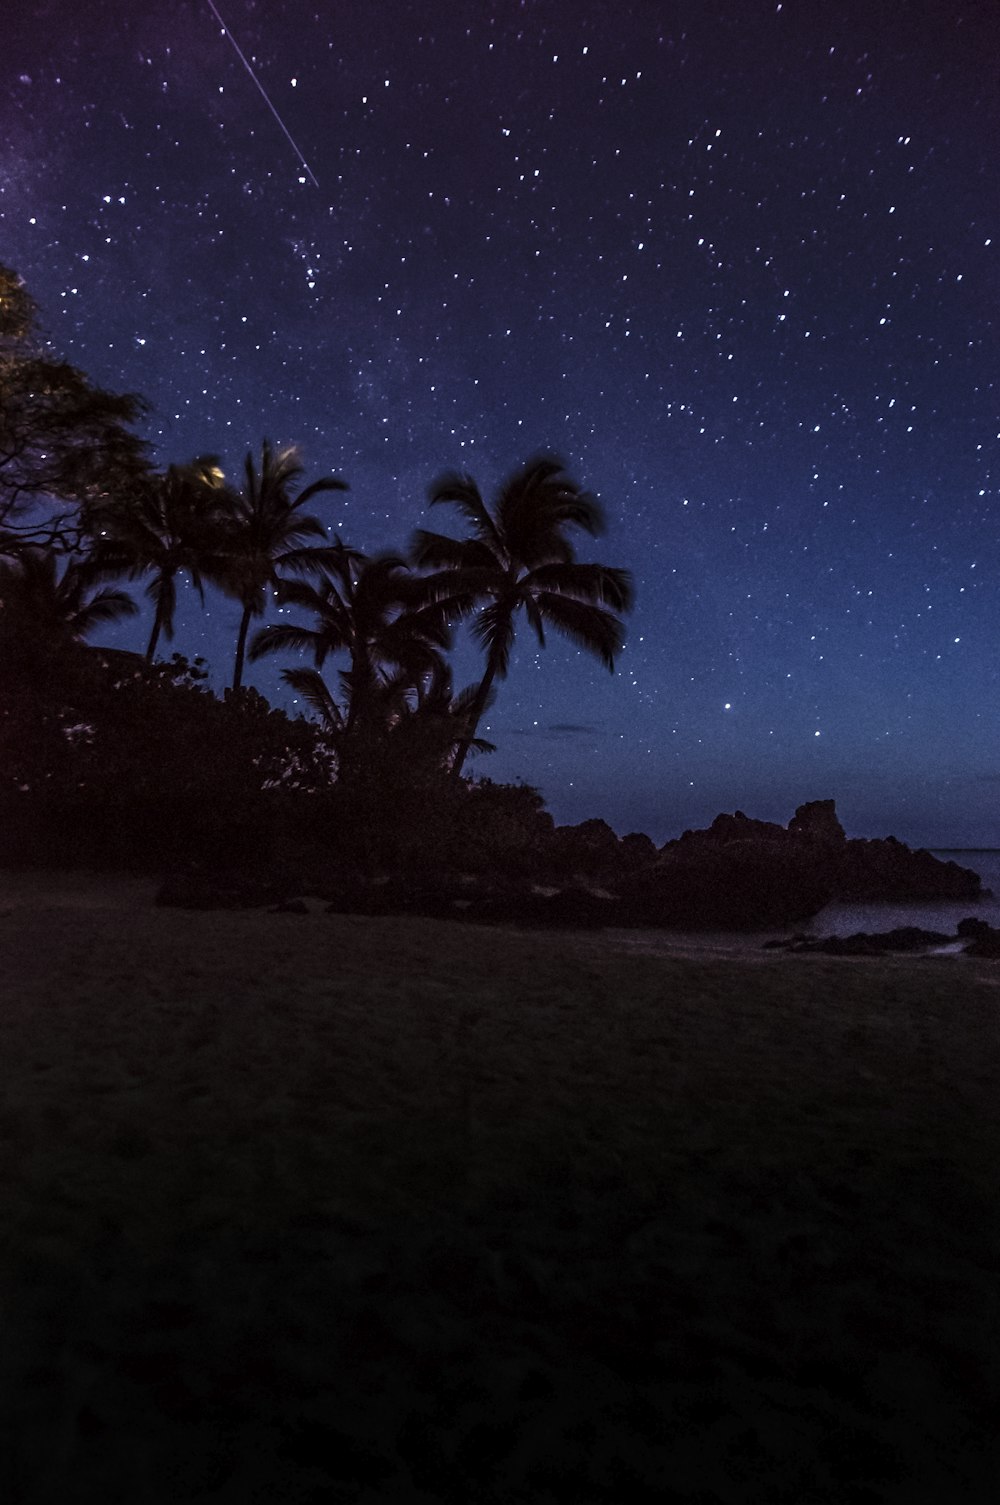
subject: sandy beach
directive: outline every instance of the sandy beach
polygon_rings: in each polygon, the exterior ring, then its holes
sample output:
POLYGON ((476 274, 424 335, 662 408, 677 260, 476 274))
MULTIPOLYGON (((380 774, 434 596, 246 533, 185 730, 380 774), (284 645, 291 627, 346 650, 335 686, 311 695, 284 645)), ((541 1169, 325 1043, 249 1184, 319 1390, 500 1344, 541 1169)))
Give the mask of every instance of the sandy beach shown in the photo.
POLYGON ((1000 966, 957 956, 863 961, 762 953, 759 942, 613 934, 530 934, 422 920, 157 910, 150 879, 5 873, 0 876, 2 1266, 3 1495, 13 1501, 207 1501, 510 1502, 665 1500, 710 1502, 993 1501, 997 1482, 1000 1027, 1000 966))

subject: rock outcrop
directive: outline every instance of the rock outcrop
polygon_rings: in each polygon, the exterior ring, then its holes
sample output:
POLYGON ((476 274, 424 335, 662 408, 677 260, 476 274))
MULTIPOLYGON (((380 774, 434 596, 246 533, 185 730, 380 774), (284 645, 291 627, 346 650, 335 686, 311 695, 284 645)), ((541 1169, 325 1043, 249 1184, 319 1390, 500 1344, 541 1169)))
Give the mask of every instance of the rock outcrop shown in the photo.
POLYGON ((783 949, 795 953, 810 952, 838 956, 876 956, 888 953, 924 953, 957 943, 958 937, 910 926, 877 933, 860 932, 847 936, 834 936, 820 937, 797 936, 787 940, 778 940, 766 943, 766 949, 783 949))
POLYGON ((344 870, 340 877, 310 886, 303 875, 184 875, 166 879, 157 902, 188 908, 234 908, 281 903, 316 892, 337 912, 463 918, 480 922, 591 928, 602 925, 683 930, 783 930, 812 918, 830 901, 978 900, 983 895, 978 874, 894 840, 849 840, 837 817, 834 800, 801 804, 787 826, 751 819, 741 811, 719 815, 707 830, 688 831, 658 850, 648 837, 636 832, 621 838, 601 819, 555 828, 549 816, 530 805, 495 831, 486 818, 496 813, 487 807, 469 845, 449 854, 428 846, 424 868, 374 877, 344 870))
POLYGON ((983 920, 969 916, 958 923, 957 930, 958 937, 970 941, 966 948, 966 955, 996 959, 1000 958, 1000 930, 991 926, 983 920))
POLYGON ((631 923, 679 929, 757 929, 786 927, 810 918, 831 901, 975 900, 983 896, 978 875, 951 862, 942 862, 923 849, 914 851, 891 837, 880 840, 848 840, 831 799, 801 804, 787 826, 748 818, 742 811, 719 815, 707 830, 689 831, 661 848, 655 865, 616 885, 631 923))

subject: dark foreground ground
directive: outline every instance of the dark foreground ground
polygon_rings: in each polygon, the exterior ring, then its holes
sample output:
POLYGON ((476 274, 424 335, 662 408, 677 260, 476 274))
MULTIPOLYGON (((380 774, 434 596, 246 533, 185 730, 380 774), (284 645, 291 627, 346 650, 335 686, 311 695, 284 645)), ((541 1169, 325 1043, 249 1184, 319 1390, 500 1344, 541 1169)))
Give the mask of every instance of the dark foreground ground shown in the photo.
POLYGON ((610 936, 528 935, 420 921, 155 910, 139 899, 78 896, 50 909, 40 895, 0 908, 0 1299, 0 1497, 14 1505, 337 1502, 503 1505, 641 1501, 991 1505, 1000 1490, 1000 1134, 1000 964, 953 957, 869 962, 786 955, 735 959, 645 956, 610 936))

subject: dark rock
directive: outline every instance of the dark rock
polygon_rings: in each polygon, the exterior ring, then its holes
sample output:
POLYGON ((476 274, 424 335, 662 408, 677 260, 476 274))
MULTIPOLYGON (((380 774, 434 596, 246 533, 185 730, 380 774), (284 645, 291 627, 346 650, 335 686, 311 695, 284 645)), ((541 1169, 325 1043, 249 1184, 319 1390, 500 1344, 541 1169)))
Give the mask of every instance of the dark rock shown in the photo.
POLYGON ((995 932, 989 937, 982 937, 972 942, 965 950, 965 954, 974 957, 995 959, 1000 958, 1000 932, 995 932))
POLYGON ((874 956, 889 953, 905 953, 920 952, 952 943, 956 937, 915 927, 899 927, 887 932, 873 933, 860 932, 847 937, 835 936, 820 938, 798 936, 786 941, 773 942, 768 945, 783 948, 795 953, 812 952, 838 956, 874 956))
POLYGON ((548 897, 543 897, 538 922, 546 927, 592 929, 620 924, 620 901, 579 889, 567 889, 548 897))
POLYGON ((979 875, 951 861, 943 862, 924 849, 912 850, 891 836, 884 839, 866 840, 848 840, 836 861, 832 863, 837 898, 861 902, 884 901, 917 901, 968 900, 983 897, 979 875))
POLYGON ((833 899, 861 901, 968 900, 982 897, 980 878, 973 872, 937 859, 925 850, 914 851, 892 838, 873 841, 848 840, 836 815, 834 800, 801 804, 786 828, 770 822, 751 820, 742 811, 718 816, 708 830, 690 831, 661 847, 656 864, 639 876, 626 874, 614 887, 636 923, 669 928, 716 928, 748 930, 789 926, 811 917, 833 899))
POLYGON ((369 916, 412 915, 435 918, 454 916, 456 899, 461 895, 457 885, 435 886, 402 878, 391 878, 383 881, 361 881, 345 884, 337 889, 326 889, 323 896, 328 900, 326 912, 369 916))
POLYGON ((622 837, 620 843, 620 856, 623 867, 627 870, 650 867, 655 863, 657 856, 657 848, 651 838, 643 833, 633 832, 622 837))
POLYGON ((628 877, 616 887, 624 910, 623 924, 682 930, 752 930, 783 927, 811 918, 830 901, 832 891, 827 880, 800 854, 775 841, 718 842, 714 836, 704 844, 681 840, 672 851, 662 852, 655 867, 628 877))
POLYGON ((972 944, 966 947, 965 954, 976 957, 995 958, 1000 957, 1000 930, 979 919, 970 917, 960 921, 957 928, 959 937, 971 939, 972 944))
POLYGON ((964 938, 986 938, 1000 933, 986 921, 975 917, 966 917, 958 922, 957 931, 958 936, 964 938))
POLYGON ((308 915, 309 907, 303 899, 291 899, 282 901, 271 907, 270 912, 303 915, 308 915))
POLYGON ((788 833, 807 840, 838 846, 846 842, 846 834, 836 814, 835 801, 831 799, 808 802, 798 807, 788 826, 788 833))
POLYGON ((576 825, 556 827, 546 844, 545 855, 550 866, 563 875, 578 874, 582 876, 610 875, 616 873, 622 865, 621 845, 615 831, 602 820, 592 819, 576 825))
POLYGON ((565 889, 550 896, 526 890, 472 900, 464 910, 464 918, 475 923, 506 925, 529 928, 592 929, 621 924, 619 901, 593 894, 586 889, 565 889))
POLYGON ((687 830, 677 843, 668 843, 663 852, 679 844, 696 845, 727 845, 735 843, 779 841, 786 836, 785 829, 777 824, 751 819, 740 810, 731 815, 724 813, 717 816, 708 831, 687 830))

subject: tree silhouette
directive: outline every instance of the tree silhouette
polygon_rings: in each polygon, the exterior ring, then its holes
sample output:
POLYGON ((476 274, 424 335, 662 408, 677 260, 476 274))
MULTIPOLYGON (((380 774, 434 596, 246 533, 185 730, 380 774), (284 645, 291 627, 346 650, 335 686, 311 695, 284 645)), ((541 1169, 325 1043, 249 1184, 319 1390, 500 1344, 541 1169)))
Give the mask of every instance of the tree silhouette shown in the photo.
POLYGON ((16 272, 0 264, 0 555, 15 557, 32 546, 55 546, 68 553, 78 549, 87 530, 97 531, 99 513, 112 502, 131 495, 147 473, 147 445, 130 431, 147 409, 137 396, 111 394, 97 387, 78 369, 53 357, 38 331, 38 308, 16 272))
POLYGON ((278 586, 286 574, 318 574, 332 553, 324 527, 316 518, 300 511, 316 495, 331 491, 347 491, 347 484, 336 477, 324 477, 305 487, 297 496, 292 493, 304 470, 293 447, 277 452, 264 439, 258 467, 251 451, 245 459, 245 485, 241 492, 229 494, 224 546, 226 558, 219 584, 243 606, 237 641, 232 688, 241 688, 248 630, 252 617, 263 615, 268 591, 278 586), (307 542, 314 538, 323 541, 318 545, 307 542))
MULTIPOLYGON (((544 647, 546 627, 551 626, 603 662, 611 671, 624 640, 624 626, 617 613, 630 609, 633 598, 631 577, 626 570, 577 561, 567 530, 573 526, 595 537, 604 530, 604 515, 597 501, 566 474, 564 462, 553 455, 534 457, 504 482, 490 511, 471 476, 451 471, 430 488, 430 503, 454 505, 471 526, 471 535, 463 540, 420 529, 413 535, 412 556, 416 564, 431 572, 425 581, 431 598, 443 606, 452 619, 473 616, 472 631, 486 655, 485 669, 471 709, 472 735, 476 731, 495 680, 507 677, 517 615, 522 611, 544 647)), ((460 777, 468 746, 461 746, 453 764, 453 776, 460 777)))
POLYGON ((15 643, 33 644, 44 651, 57 651, 71 644, 80 644, 100 625, 112 624, 137 613, 137 604, 126 592, 105 587, 95 590, 95 577, 86 560, 72 558, 59 575, 59 557, 52 549, 23 547, 15 560, 0 560, 0 639, 6 652, 15 651, 15 643))
MULTIPOLYGON (((471 713, 479 687, 469 686, 456 694, 453 690, 450 666, 444 663, 440 672, 427 675, 416 687, 407 686, 402 694, 400 681, 392 678, 378 689, 382 704, 376 720, 380 730, 377 747, 385 756, 372 758, 374 741, 366 746, 366 757, 383 766, 388 762, 411 784, 420 784, 451 767, 456 751, 468 742, 472 751, 487 753, 495 750, 494 744, 473 735, 471 713)), ((282 670, 282 679, 312 708, 333 749, 341 756, 345 750, 346 715, 319 670, 305 667, 282 670)))
POLYGON ((342 772, 363 743, 385 732, 400 713, 400 704, 426 680, 445 671, 442 654, 451 642, 445 611, 427 599, 423 581, 412 575, 401 558, 386 554, 371 558, 338 542, 327 551, 323 581, 317 585, 301 580, 284 581, 277 590, 280 602, 312 613, 314 627, 285 623, 264 627, 255 637, 250 650, 251 661, 284 650, 308 651, 314 660, 316 679, 302 679, 309 671, 284 671, 285 681, 301 691, 339 736, 342 772), (345 653, 349 664, 339 675, 346 705, 340 708, 318 674, 330 654, 345 653))
POLYGON ((155 604, 154 618, 145 654, 147 664, 153 661, 161 634, 171 641, 177 601, 177 575, 186 573, 204 603, 204 579, 221 579, 225 569, 223 528, 227 497, 217 456, 201 456, 186 465, 171 465, 164 474, 152 477, 129 506, 112 507, 102 518, 102 528, 90 558, 93 565, 105 579, 124 574, 133 579, 153 572, 145 593, 155 604))

